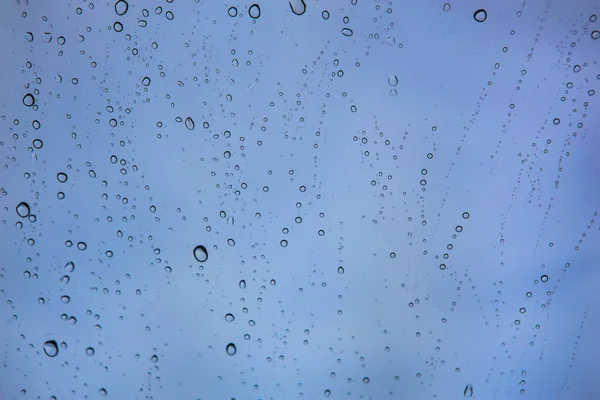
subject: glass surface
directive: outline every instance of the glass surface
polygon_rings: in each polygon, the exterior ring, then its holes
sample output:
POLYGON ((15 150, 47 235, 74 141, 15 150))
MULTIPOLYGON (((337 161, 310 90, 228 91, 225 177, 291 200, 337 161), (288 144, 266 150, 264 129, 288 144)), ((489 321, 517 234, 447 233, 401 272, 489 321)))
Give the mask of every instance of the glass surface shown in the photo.
POLYGON ((593 1, 471 1, 463 2, 358 0, 227 3, 219 1, 10 1, 0 4, 2 62, 0 116, 0 398, 5 399, 448 399, 599 399, 600 349, 600 231, 599 159, 600 99, 600 3, 593 1))

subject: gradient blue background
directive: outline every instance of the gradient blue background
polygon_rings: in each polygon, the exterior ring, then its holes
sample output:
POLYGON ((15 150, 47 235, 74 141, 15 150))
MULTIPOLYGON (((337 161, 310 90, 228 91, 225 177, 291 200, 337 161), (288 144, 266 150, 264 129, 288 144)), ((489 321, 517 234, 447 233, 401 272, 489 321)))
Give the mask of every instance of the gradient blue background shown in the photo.
POLYGON ((260 2, 260 18, 249 17, 250 2, 230 4, 217 1, 131 2, 125 15, 116 14, 114 2, 40 2, 5 2, 0 9, 2 60, 0 116, 0 254, 0 399, 91 399, 104 397, 115 399, 312 399, 329 398, 460 399, 471 384, 476 399, 599 399, 600 257, 599 135, 600 41, 592 38, 600 5, 593 1, 495 1, 445 2, 307 1, 305 14, 295 16, 287 1, 260 2), (60 344, 57 357, 47 357, 42 348, 49 339, 60 344), (208 248, 208 261, 197 263, 192 252, 198 244, 208 248), (28 203, 35 218, 20 218, 15 209, 20 202, 28 203), (472 15, 480 7, 488 12, 481 24, 472 15), (36 105, 27 108, 22 99, 33 93, 36 105), (236 344, 236 355, 225 353, 228 342, 236 344), (56 180, 60 171, 69 175, 65 183, 56 180), (189 116, 195 123, 192 131, 183 123, 189 116))

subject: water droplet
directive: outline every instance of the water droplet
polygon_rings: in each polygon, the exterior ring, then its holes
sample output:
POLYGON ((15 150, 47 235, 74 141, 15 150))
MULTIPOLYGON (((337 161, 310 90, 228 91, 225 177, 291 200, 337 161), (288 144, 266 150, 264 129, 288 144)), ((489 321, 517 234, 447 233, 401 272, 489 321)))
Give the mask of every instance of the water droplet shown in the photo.
POLYGON ((228 15, 231 17, 236 17, 238 15, 238 11, 237 8, 232 6, 228 10, 228 15))
POLYGON ((348 28, 343 28, 342 30, 342 34, 345 36, 349 37, 353 35, 353 30, 348 28))
POLYGON ((70 297, 65 295, 61 297, 61 301, 65 304, 68 304, 70 301, 70 297))
POLYGON ((370 381, 371 380, 367 377, 364 377, 363 379, 363 383, 368 384, 370 381))
POLYGON ((452 6, 448 3, 445 3, 443 7, 443 10, 446 11, 450 11, 451 7, 452 6))
POLYGON ((591 35, 592 39, 596 40, 600 39, 600 32, 599 30, 596 30, 592 31, 591 35))
POLYGON ((28 204, 24 202, 22 202, 17 205, 16 210, 17 213, 20 217, 25 218, 29 216, 30 214, 30 208, 28 204))
POLYGON ((259 5, 258 4, 254 4, 251 6, 250 7, 248 12, 250 17, 254 19, 258 19, 259 18, 261 14, 261 10, 259 5))
POLYGON ((325 390, 324 395, 326 397, 330 397, 331 393, 331 391, 329 390, 325 390))
POLYGON ((340 275, 344 274, 345 271, 343 267, 341 266, 338 267, 338 272, 340 275))
POLYGON ((482 23, 483 22, 487 19, 487 12, 483 9, 478 9, 478 10, 474 12, 474 19, 478 22, 482 23))
POLYGON ((154 355, 151 357, 151 361, 154 363, 157 363, 159 359, 156 355, 154 355))
POLYGON ((32 42, 34 38, 32 32, 27 32, 25 36, 25 37, 28 42, 32 42))
POLYGON ((398 82, 398 79, 396 75, 392 75, 388 77, 388 82, 389 86, 393 87, 397 86, 398 82))
POLYGON ((245 289, 246 288, 246 284, 245 280, 240 280, 239 284, 239 288, 241 289, 245 289))
POLYGON ((465 387, 464 392, 464 396, 467 397, 472 397, 473 395, 473 388, 472 384, 469 384, 465 387))
POLYGON ((207 250, 203 245, 199 245, 194 248, 193 252, 195 259, 199 262, 203 262, 207 261, 208 255, 207 250))
POLYGON ((226 347, 226 351, 228 355, 232 356, 236 354, 237 350, 235 345, 233 343, 229 343, 226 347))
POLYGON ((288 243, 288 241, 286 240, 281 240, 280 243, 281 247, 287 247, 288 243))
POLYGON ((43 348, 44 353, 49 357, 52 358, 56 357, 58 354, 58 346, 55 340, 49 340, 44 343, 43 348))
POLYGON ((123 29, 123 25, 119 21, 115 21, 113 25, 113 30, 114 28, 115 32, 121 32, 123 29))
POLYGON ((100 391, 99 392, 100 396, 105 397, 107 396, 107 392, 106 389, 102 388, 98 390, 100 391))
POLYGON ((542 275, 540 279, 541 279, 542 282, 547 282, 549 278, 548 277, 547 275, 542 275))
POLYGON ((325 9, 322 13, 322 17, 324 20, 328 20, 330 16, 330 13, 326 10, 325 9))
POLYGON ((42 140, 38 139, 34 139, 32 145, 33 143, 33 147, 37 149, 41 149, 43 147, 43 143, 42 140))
POLYGON ((151 79, 147 76, 142 79, 142 84, 147 87, 151 83, 151 79))
POLYGON ((120 0, 116 2, 114 7, 115 9, 116 14, 120 16, 124 15, 128 10, 128 5, 127 1, 123 0, 120 0))
POLYGON ((192 118, 191 117, 187 117, 185 120, 185 125, 188 130, 193 130, 195 126, 195 124, 192 118))
POLYGON ((88 347, 85 351, 87 356, 92 356, 96 353, 95 352, 94 348, 90 347, 88 347))
POLYGON ((68 179, 68 178, 67 174, 61 172, 57 174, 57 180, 62 183, 65 183, 68 179))
POLYGON ((470 216, 471 215, 467 212, 463 212, 462 217, 464 219, 468 219, 470 216))
POLYGON ((306 4, 304 0, 291 0, 293 1, 289 1, 289 4, 291 9, 294 14, 299 16, 304 14, 306 11, 306 4))
POLYGON ((23 104, 28 107, 32 107, 34 105, 35 101, 34 96, 30 93, 29 93, 25 95, 22 100, 23 104))
POLYGON ((230 313, 229 313, 225 315, 225 320, 228 322, 233 322, 235 319, 234 315, 230 313))
POLYGON ((67 262, 64 268, 67 273, 72 273, 74 270, 75 266, 73 262, 72 261, 68 261, 70 262, 67 262))

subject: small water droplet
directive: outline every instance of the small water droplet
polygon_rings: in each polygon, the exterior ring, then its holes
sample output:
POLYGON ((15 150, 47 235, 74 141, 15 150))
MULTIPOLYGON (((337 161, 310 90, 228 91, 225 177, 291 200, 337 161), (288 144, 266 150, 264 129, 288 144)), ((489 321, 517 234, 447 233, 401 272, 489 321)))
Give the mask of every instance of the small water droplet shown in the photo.
POLYGON ((547 282, 549 278, 548 279, 548 275, 542 275, 540 279, 541 279, 542 282, 547 282))
POLYGON ((231 17, 236 17, 238 15, 238 11, 237 8, 232 6, 228 10, 228 15, 231 17))
POLYGON ((240 280, 239 284, 239 288, 241 289, 245 289, 246 288, 246 284, 245 280, 240 280))
POLYGON ((96 353, 95 352, 94 348, 90 347, 88 347, 85 351, 87 356, 92 356, 96 353))
POLYGON ((233 322, 235 319, 234 315, 230 313, 229 313, 225 315, 225 320, 228 322, 233 322))
POLYGON ((388 77, 388 82, 389 86, 393 87, 397 86, 398 82, 398 79, 396 75, 392 75, 388 77))
POLYGON ((450 11, 451 7, 452 6, 448 3, 445 3, 443 7, 443 10, 446 11, 450 11))

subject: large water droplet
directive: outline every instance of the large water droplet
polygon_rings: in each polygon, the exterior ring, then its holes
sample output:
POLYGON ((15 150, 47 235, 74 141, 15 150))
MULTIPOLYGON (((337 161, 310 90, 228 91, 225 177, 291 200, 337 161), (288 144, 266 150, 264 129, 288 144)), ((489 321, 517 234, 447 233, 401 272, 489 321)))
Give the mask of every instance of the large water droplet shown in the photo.
POLYGON ((349 37, 353 35, 353 33, 352 29, 347 28, 343 28, 342 30, 342 34, 345 36, 349 37))
POLYGON ((291 9, 294 14, 299 16, 304 14, 306 11, 306 4, 304 0, 290 0, 289 3, 291 9))
POLYGON ((234 315, 230 313, 229 313, 225 315, 225 320, 228 322, 233 322, 235 319, 234 315))
POLYGON ((249 13, 250 17, 254 19, 258 19, 259 18, 261 14, 261 10, 259 5, 257 4, 253 4, 249 9, 249 13))
POLYGON ((35 101, 34 97, 33 96, 30 92, 23 97, 22 101, 25 106, 30 107, 34 105, 35 101))
POLYGON ((245 280, 240 280, 239 285, 240 289, 244 289, 246 288, 246 284, 245 280))
POLYGON ((117 15, 121 16, 125 14, 128 10, 128 5, 127 1, 123 0, 120 0, 115 3, 115 11, 117 15))
POLYGON ((207 250, 203 245, 199 245, 194 248, 194 249, 193 253, 195 258, 198 262, 203 262, 207 261, 208 255, 207 250))
POLYGON ((398 79, 396 75, 392 75, 388 77, 388 84, 392 87, 393 87, 397 86, 398 82, 398 79))
POLYGON ((474 12, 474 19, 478 22, 482 23, 483 22, 487 19, 487 12, 483 9, 478 9, 478 10, 474 12))
POLYGON ((233 343, 229 343, 226 347, 226 351, 228 355, 232 356, 236 354, 237 350, 235 345, 233 343))
POLYGON ((469 384, 465 387, 464 392, 464 396, 467 397, 472 397, 473 395, 473 388, 472 384, 469 384))
POLYGON ((44 343, 43 348, 44 353, 49 357, 53 358, 57 356, 58 354, 58 346, 55 340, 49 340, 44 343))
POLYGON ((185 120, 185 125, 188 130, 193 130, 195 126, 195 124, 192 118, 191 117, 187 117, 185 120))
POLYGON ((24 202, 22 202, 17 205, 16 210, 17 213, 20 217, 25 218, 29 216, 30 212, 30 208, 28 204, 24 202))

